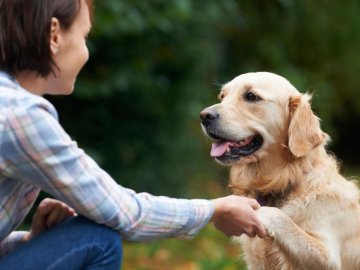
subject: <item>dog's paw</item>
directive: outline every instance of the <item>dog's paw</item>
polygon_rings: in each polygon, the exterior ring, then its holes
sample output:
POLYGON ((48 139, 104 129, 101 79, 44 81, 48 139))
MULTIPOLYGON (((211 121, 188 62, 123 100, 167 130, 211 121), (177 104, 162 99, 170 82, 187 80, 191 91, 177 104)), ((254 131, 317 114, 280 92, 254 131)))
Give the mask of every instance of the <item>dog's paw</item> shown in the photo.
POLYGON ((267 235, 265 236, 269 239, 274 239, 275 237, 275 232, 268 228, 265 228, 267 235))
POLYGON ((260 208, 256 210, 256 212, 259 218, 263 223, 265 225, 269 225, 285 215, 283 211, 282 211, 278 208, 273 207, 269 207, 263 206, 265 207, 260 207, 260 208))
POLYGON ((277 208, 273 207, 261 207, 256 211, 257 215, 267 231, 268 237, 273 238, 276 236, 277 228, 281 228, 281 224, 283 220, 288 218, 284 212, 277 208))

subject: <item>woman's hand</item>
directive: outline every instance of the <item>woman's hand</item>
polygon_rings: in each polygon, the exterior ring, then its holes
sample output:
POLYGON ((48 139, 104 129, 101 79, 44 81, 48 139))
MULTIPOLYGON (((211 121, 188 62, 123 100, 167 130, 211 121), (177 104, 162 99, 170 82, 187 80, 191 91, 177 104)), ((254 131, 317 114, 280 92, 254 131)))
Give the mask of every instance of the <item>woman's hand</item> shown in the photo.
POLYGON ((46 198, 40 203, 33 217, 30 232, 24 236, 24 241, 28 241, 36 236, 40 234, 49 228, 59 223, 68 217, 76 216, 75 210, 70 207, 64 203, 60 201, 54 199, 46 198))
POLYGON ((215 211, 211 220, 216 228, 228 236, 239 236, 244 233, 251 237, 257 236, 263 239, 267 235, 266 231, 264 227, 258 218, 256 214, 256 209, 260 208, 260 204, 254 199, 233 195, 213 200, 215 208, 215 211))

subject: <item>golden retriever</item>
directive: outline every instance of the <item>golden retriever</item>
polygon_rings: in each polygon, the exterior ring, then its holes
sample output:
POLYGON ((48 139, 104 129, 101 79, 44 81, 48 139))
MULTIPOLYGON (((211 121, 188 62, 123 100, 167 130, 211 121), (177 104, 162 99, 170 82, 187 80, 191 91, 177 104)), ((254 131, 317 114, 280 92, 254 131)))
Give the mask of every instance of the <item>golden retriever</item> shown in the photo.
POLYGON ((230 166, 230 186, 235 194, 256 198, 264 206, 257 210, 257 214, 267 230, 269 237, 264 239, 241 236, 234 239, 242 244, 245 259, 250 269, 302 269, 306 270, 337 269, 360 269, 360 219, 359 192, 356 184, 341 176, 335 157, 327 153, 325 146, 330 137, 321 130, 319 120, 311 110, 309 94, 302 94, 286 79, 276 74, 264 72, 257 72, 240 75, 224 85, 219 95, 221 102, 203 110, 200 115, 203 130, 214 141, 210 154, 220 164, 230 166))

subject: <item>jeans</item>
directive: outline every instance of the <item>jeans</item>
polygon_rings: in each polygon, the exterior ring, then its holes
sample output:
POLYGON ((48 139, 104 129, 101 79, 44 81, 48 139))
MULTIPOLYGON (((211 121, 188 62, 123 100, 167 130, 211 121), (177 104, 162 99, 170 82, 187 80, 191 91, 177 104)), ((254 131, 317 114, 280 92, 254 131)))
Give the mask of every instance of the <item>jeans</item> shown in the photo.
POLYGON ((0 260, 0 270, 101 270, 119 270, 121 266, 122 254, 122 245, 119 233, 102 225, 97 224, 83 217, 78 217, 70 218, 48 230, 15 250, 0 260))

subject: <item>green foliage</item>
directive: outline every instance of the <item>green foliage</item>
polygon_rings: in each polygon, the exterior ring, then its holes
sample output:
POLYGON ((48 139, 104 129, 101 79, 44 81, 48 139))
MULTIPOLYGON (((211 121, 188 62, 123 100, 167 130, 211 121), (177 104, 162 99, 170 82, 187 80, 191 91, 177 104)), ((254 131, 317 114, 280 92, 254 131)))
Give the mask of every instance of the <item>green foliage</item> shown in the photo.
POLYGON ((142 270, 237 270, 246 269, 244 262, 240 261, 240 247, 230 243, 228 238, 216 231, 215 229, 208 226, 196 237, 191 240, 178 240, 168 239, 145 244, 141 243, 134 243, 124 242, 124 256, 123 269, 142 270))
POLYGON ((223 6, 214 1, 205 8, 196 2, 188 1, 161 1, 137 2, 123 1, 119 2, 106 1, 97 3, 94 31, 89 44, 92 57, 80 78, 75 95, 70 98, 57 98, 53 100, 60 111, 61 118, 64 125, 87 151, 122 184, 140 190, 145 190, 154 193, 165 193, 173 195, 184 194, 186 185, 193 178, 198 178, 203 181, 217 174, 212 167, 204 164, 212 162, 203 148, 205 140, 201 133, 198 115, 202 108, 215 101, 217 87, 212 79, 218 58, 216 38, 217 34, 207 27, 203 27, 206 20, 214 21, 219 20, 219 13, 223 6))
MULTIPOLYGON (((340 158, 352 163, 356 162, 359 155, 352 155, 360 146, 357 134, 351 130, 360 120, 360 90, 360 5, 358 1, 232 0, 215 1, 179 0, 108 0, 97 1, 93 31, 89 41, 91 58, 79 78, 75 93, 69 97, 49 97, 59 111, 61 121, 66 129, 91 156, 123 186, 158 194, 186 197, 213 197, 226 194, 227 170, 217 165, 209 156, 210 143, 201 132, 198 115, 203 108, 215 102, 219 86, 241 73, 256 71, 270 71, 285 76, 301 91, 313 93, 313 107, 322 120, 323 129, 333 137, 332 148, 340 158)), ((192 242, 165 240, 151 244, 125 245, 127 269, 173 269, 176 261, 179 269, 238 269, 243 266, 236 261, 236 252, 226 250, 229 244, 228 239, 219 240, 207 232, 192 242)))
POLYGON ((357 141, 348 130, 360 117, 360 108, 357 104, 360 82, 359 46, 360 8, 358 1, 350 0, 343 3, 335 1, 254 0, 250 1, 230 0, 221 1, 169 0, 157 0, 137 1, 131 0, 113 1, 96 1, 94 28, 89 41, 91 59, 79 77, 74 96, 63 98, 51 98, 60 112, 60 118, 67 131, 121 184, 137 190, 159 194, 189 196, 214 196, 208 184, 215 180, 226 186, 227 171, 214 163, 208 155, 210 143, 201 132, 198 116, 202 108, 214 103, 220 85, 241 73, 255 71, 271 71, 287 77, 300 91, 314 93, 313 106, 322 120, 323 127, 333 138, 332 149, 341 154, 342 159, 350 158, 357 141), (352 143, 348 149, 342 142, 344 135, 352 143))

